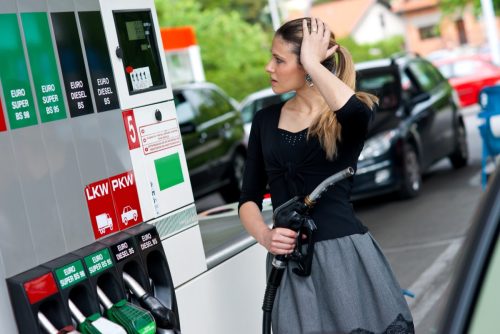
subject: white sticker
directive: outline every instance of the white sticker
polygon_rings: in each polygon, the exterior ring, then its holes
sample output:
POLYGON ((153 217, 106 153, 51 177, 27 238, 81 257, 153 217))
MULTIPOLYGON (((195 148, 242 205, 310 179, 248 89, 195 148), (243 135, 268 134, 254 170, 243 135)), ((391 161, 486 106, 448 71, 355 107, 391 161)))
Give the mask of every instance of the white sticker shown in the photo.
POLYGON ((99 332, 109 334, 127 334, 125 330, 122 327, 115 323, 103 317, 100 317, 100 318, 92 322, 92 324, 99 332))
POLYGON ((146 89, 152 86, 153 86, 153 84, 151 76, 149 67, 144 67, 140 68, 136 68, 130 73, 130 77, 132 85, 134 91, 146 89))

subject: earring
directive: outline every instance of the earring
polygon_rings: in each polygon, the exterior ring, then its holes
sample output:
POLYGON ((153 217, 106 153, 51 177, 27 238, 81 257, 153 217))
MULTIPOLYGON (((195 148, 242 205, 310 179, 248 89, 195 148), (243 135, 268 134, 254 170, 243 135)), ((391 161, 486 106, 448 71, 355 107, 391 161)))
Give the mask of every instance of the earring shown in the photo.
POLYGON ((310 75, 308 74, 307 73, 305 77, 306 83, 307 83, 309 87, 313 87, 314 85, 314 84, 310 75))

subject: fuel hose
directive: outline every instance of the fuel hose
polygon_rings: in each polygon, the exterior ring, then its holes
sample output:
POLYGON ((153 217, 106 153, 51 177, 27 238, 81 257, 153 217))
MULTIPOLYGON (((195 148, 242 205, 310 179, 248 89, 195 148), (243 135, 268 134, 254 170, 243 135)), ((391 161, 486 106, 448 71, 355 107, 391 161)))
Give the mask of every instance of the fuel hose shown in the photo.
MULTIPOLYGON (((275 255, 272 261, 272 268, 268 278, 262 307, 263 313, 263 334, 271 334, 271 315, 273 306, 277 291, 279 287, 284 273, 290 259, 287 255, 275 255)), ((306 196, 301 204, 302 208, 299 207, 299 210, 304 210, 303 214, 308 214, 309 210, 312 209, 323 193, 336 183, 355 174, 353 167, 348 167, 330 176, 320 183, 310 194, 306 196)), ((277 207, 273 214, 273 219, 276 223, 275 217, 281 212, 293 207, 295 199, 294 198, 277 207)), ((299 214, 295 214, 291 216, 289 226, 279 226, 290 228, 298 232, 300 227, 291 222, 299 214)), ((311 225, 310 230, 316 227, 310 218, 304 221, 311 225)), ((309 272, 293 271, 303 276, 310 274, 310 267, 309 272)), ((308 256, 312 257, 313 251, 311 248, 308 256)), ((302 237, 298 235, 298 241, 302 237)), ((298 208, 296 204, 294 208, 298 208)), ((310 234, 308 237, 311 238, 310 234)))

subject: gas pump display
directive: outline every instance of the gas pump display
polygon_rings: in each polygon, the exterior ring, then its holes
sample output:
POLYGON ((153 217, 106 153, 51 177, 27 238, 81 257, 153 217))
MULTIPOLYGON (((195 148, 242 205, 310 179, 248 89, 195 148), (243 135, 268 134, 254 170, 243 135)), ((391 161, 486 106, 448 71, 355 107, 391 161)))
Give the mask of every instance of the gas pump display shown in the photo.
POLYGON ((47 122, 66 118, 66 110, 62 93, 52 40, 46 13, 22 13, 21 16, 33 81, 35 93, 37 99, 40 118, 42 122, 47 122))
POLYGON ((0 53, 2 56, 2 66, 0 66, 0 79, 2 85, 8 117, 11 129, 15 129, 33 125, 38 123, 35 110, 27 67, 17 18, 17 14, 0 14, 0 31, 2 31, 4 41, 0 45, 0 53))
POLYGON ((150 90, 154 90, 165 87, 159 52, 157 45, 154 28, 150 11, 115 11, 113 14, 116 26, 120 47, 117 51, 117 55, 122 58, 124 70, 126 73, 126 77, 129 93, 134 94, 150 90))
POLYGON ((52 22, 62 71, 64 80, 64 85, 68 101, 71 117, 75 117, 83 115, 90 114, 94 112, 92 104, 87 76, 75 16, 74 12, 59 12, 51 14, 52 22))
POLYGON ((100 12, 94 11, 90 12, 80 12, 79 17, 80 25, 82 33, 93 89, 97 110, 99 112, 106 111, 119 108, 118 97, 116 91, 115 80, 113 75, 110 61, 100 12))

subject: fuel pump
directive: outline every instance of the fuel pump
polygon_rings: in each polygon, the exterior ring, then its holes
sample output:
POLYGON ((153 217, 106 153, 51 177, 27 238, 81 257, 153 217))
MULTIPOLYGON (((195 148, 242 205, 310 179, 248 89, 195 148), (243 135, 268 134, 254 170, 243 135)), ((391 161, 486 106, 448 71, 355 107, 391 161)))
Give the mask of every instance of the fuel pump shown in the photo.
POLYGON ((71 314, 78 324, 78 328, 82 334, 126 334, 126 331, 122 327, 115 323, 114 323, 103 317, 99 313, 95 313, 86 318, 75 304, 70 300, 68 300, 68 304, 71 314))
POLYGON ((140 284, 131 276, 125 272, 123 272, 123 277, 125 284, 128 288, 135 296, 139 302, 140 305, 152 313, 158 328, 158 333, 170 334, 170 333, 174 334, 177 332, 173 329, 178 328, 176 321, 176 317, 173 311, 166 307, 154 296, 146 292, 140 284))
POLYGON ((274 212, 273 217, 274 226, 288 228, 298 232, 297 240, 295 248, 290 256, 278 255, 273 258, 271 271, 269 275, 262 308, 263 312, 263 334, 271 334, 271 313, 273 306, 275 297, 285 270, 289 260, 297 261, 299 267, 293 270, 298 276, 307 276, 310 274, 314 245, 312 238, 312 234, 316 228, 315 224, 309 215, 309 211, 313 208, 316 202, 325 191, 339 181, 355 174, 354 168, 349 167, 341 171, 332 175, 319 184, 302 202, 297 196, 279 206, 274 212), (302 234, 306 234, 308 238, 309 243, 306 254, 302 254, 302 234))
POLYGON ((41 312, 38 312, 37 316, 40 324, 45 331, 49 334, 78 334, 81 332, 76 331, 73 326, 67 326, 60 330, 57 330, 47 317, 41 312))
POLYGON ((128 302, 124 299, 118 301, 117 303, 113 304, 100 288, 97 286, 97 294, 100 301, 106 310, 106 315, 110 320, 119 324, 126 330, 127 334, 156 334, 156 324, 154 319, 149 312, 138 307, 128 302))

